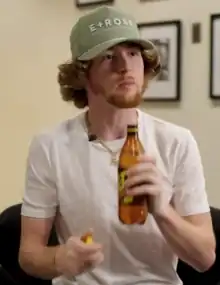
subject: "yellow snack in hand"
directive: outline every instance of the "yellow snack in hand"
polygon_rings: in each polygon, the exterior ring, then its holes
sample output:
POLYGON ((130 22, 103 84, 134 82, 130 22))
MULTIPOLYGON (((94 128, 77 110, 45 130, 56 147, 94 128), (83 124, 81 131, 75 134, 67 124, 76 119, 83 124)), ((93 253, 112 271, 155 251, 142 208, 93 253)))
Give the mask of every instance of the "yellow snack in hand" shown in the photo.
POLYGON ((91 233, 88 233, 84 235, 81 237, 81 239, 84 243, 89 244, 93 243, 93 238, 91 233))
POLYGON ((87 237, 85 241, 86 244, 90 244, 93 243, 93 239, 91 235, 87 236, 87 237))

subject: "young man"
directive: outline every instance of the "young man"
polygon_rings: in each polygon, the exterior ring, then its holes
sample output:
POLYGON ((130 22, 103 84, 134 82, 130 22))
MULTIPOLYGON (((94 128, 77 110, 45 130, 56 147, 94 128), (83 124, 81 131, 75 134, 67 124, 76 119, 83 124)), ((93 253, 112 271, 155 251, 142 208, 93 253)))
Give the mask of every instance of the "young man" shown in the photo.
POLYGON ((80 18, 72 30, 70 40, 73 60, 60 66, 59 79, 63 99, 74 103, 79 108, 88 107, 86 111, 74 118, 62 123, 54 130, 37 135, 31 143, 27 165, 26 184, 22 212, 22 232, 19 261, 24 270, 31 274, 45 279, 60 277, 60 284, 168 284, 177 285, 181 284, 176 272, 177 259, 178 257, 200 271, 207 270, 215 261, 215 242, 209 210, 201 161, 197 145, 191 133, 186 129, 145 114, 137 108, 148 83, 160 70, 159 58, 155 48, 151 42, 140 39, 137 26, 133 18, 128 15, 109 7, 102 7, 80 18), (125 188, 129 195, 149 195, 151 212, 145 224, 141 226, 127 226, 120 223, 117 214, 117 163, 111 163, 116 159, 125 140, 127 124, 138 124, 139 135, 147 154, 141 157, 137 165, 128 170, 125 188), (52 223, 55 223, 61 246, 46 247, 52 223), (79 238, 92 228, 95 243, 85 244, 79 238))

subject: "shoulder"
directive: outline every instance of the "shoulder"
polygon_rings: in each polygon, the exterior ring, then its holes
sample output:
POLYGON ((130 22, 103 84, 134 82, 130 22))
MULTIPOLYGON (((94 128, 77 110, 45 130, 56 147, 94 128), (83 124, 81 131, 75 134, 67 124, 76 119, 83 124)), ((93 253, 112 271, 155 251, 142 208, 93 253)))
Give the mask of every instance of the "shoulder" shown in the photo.
POLYGON ((162 119, 148 114, 143 112, 143 117, 145 118, 146 122, 146 127, 148 123, 149 124, 153 133, 158 144, 169 147, 184 147, 188 145, 188 144, 192 144, 195 140, 193 135, 190 129, 168 121, 162 119))
POLYGON ((192 133, 189 129, 184 127, 167 121, 153 116, 142 112, 142 117, 145 119, 143 124, 147 135, 152 136, 150 138, 156 152, 161 159, 165 167, 169 172, 174 173, 178 168, 182 164, 188 165, 190 164, 195 165, 196 163, 197 166, 201 164, 201 158, 197 143, 192 133), (150 129, 150 131, 147 130, 150 129))
POLYGON ((30 147, 30 152, 34 151, 36 153, 43 150, 43 152, 48 153, 53 149, 57 147, 62 147, 62 145, 66 145, 68 143, 71 136, 74 136, 74 132, 78 132, 80 124, 81 114, 75 117, 61 122, 55 126, 51 128, 44 129, 39 132, 33 136, 30 142, 29 149, 30 147))

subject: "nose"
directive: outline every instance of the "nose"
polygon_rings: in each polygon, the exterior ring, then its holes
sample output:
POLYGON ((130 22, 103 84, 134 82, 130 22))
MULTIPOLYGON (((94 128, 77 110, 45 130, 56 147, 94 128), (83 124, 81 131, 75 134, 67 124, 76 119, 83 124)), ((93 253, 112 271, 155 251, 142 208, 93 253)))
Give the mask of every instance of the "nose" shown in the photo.
POLYGON ((129 71, 131 69, 131 65, 128 55, 124 54, 119 54, 121 55, 117 55, 114 59, 114 65, 113 63, 114 68, 114 71, 120 73, 125 73, 129 71))

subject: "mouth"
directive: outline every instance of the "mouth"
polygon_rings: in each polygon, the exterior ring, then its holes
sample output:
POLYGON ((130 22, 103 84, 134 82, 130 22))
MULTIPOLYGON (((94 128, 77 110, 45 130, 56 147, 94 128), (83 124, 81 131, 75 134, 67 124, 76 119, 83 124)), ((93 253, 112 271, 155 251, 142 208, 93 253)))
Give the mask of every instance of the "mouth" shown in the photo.
POLYGON ((121 86, 128 86, 136 84, 135 83, 135 82, 134 78, 130 77, 128 78, 126 78, 120 81, 119 81, 118 85, 121 86))

